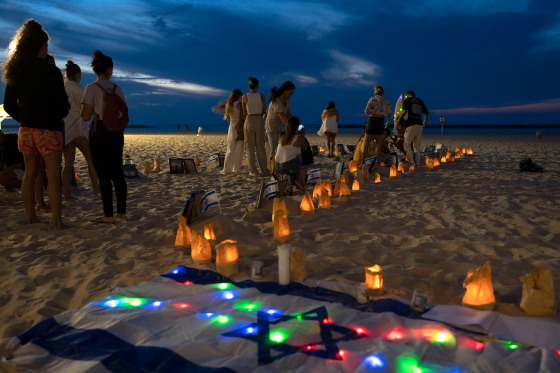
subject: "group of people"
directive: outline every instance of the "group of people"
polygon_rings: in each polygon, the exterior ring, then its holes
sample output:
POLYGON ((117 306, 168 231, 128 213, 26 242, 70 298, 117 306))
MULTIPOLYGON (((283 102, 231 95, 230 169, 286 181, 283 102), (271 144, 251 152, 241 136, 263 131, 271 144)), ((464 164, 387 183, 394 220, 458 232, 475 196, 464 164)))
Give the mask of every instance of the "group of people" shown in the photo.
POLYGON ((123 132, 111 132, 103 124, 105 105, 105 97, 111 89, 124 100, 122 89, 110 81, 113 71, 113 60, 99 50, 94 51, 91 65, 98 80, 84 87, 80 86, 81 68, 69 60, 64 71, 65 82, 60 70, 54 65, 54 58, 48 54, 49 36, 39 23, 30 18, 17 32, 12 41, 7 61, 3 66, 3 79, 6 83, 4 110, 21 125, 17 137, 0 134, 0 140, 3 145, 0 178, 0 183, 10 190, 21 187, 28 224, 38 223, 35 201, 38 196, 42 200, 42 183, 36 183, 45 168, 47 178, 49 202, 55 230, 66 228, 62 220, 62 190, 66 200, 72 199, 70 187, 76 148, 82 152, 87 163, 94 194, 101 194, 104 215, 93 221, 105 223, 114 223, 116 218, 125 218, 127 189, 122 170, 123 132), (113 212, 113 184, 116 192, 117 212, 113 212), (64 155, 64 168, 60 167, 64 155), (91 118, 92 122, 91 128, 87 123, 91 118))

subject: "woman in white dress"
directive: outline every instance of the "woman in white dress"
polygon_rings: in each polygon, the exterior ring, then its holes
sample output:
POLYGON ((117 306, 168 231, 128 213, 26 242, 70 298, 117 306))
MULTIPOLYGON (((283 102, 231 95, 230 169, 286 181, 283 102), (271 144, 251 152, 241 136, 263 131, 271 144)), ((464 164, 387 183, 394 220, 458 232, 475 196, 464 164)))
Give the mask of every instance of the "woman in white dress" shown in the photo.
POLYGON ((335 107, 335 103, 331 101, 326 107, 321 116, 322 121, 322 125, 318 133, 319 136, 325 135, 328 149, 328 158, 333 157, 335 142, 336 135, 338 131, 339 113, 335 107))
POLYGON ((64 118, 65 134, 65 145, 63 149, 64 165, 62 172, 63 190, 65 200, 71 199, 71 182, 76 151, 76 147, 81 151, 87 163, 94 194, 99 194, 99 184, 97 175, 92 163, 88 139, 89 127, 87 123, 82 119, 80 114, 81 108, 81 103, 84 91, 84 87, 80 84, 81 78, 81 68, 70 60, 68 60, 64 71, 66 79, 64 83, 65 90, 71 107, 69 114, 64 118))
POLYGON ((224 162, 224 167, 221 173, 223 174, 240 173, 243 157, 244 138, 243 127, 244 122, 241 104, 242 92, 238 89, 234 89, 231 93, 226 103, 224 119, 230 122, 227 137, 227 149, 224 162))

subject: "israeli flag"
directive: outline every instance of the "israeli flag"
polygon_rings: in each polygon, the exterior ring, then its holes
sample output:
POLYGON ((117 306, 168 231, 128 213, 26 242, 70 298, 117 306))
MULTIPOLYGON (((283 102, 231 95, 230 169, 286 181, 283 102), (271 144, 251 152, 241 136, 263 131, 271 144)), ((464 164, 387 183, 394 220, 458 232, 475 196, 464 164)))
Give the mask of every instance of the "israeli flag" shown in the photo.
POLYGON ((309 170, 307 173, 306 179, 308 184, 310 183, 317 182, 321 179, 320 170, 318 169, 312 169, 314 170, 309 170))
POLYGON ((218 195, 214 190, 207 192, 202 198, 201 201, 201 211, 205 213, 210 209, 217 207, 219 208, 219 204, 218 195))
POLYGON ((265 185, 263 196, 263 198, 269 198, 278 193, 278 185, 277 181, 273 181, 275 182, 271 182, 265 185))
POLYGON ((365 163, 367 167, 371 167, 371 165, 375 162, 376 158, 375 156, 371 157, 365 159, 365 163))
POLYGON ((211 154, 208 159, 210 163, 211 162, 218 162, 218 155, 216 152, 215 154, 211 154))

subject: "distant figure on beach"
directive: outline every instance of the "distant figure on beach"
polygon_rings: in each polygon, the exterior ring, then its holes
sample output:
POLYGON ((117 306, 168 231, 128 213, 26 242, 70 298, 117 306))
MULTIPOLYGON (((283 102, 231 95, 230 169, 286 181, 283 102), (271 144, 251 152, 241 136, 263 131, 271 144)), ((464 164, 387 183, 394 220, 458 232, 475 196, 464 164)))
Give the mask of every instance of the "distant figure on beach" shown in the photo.
POLYGON ((298 129, 300 122, 298 117, 292 117, 287 121, 285 131, 280 133, 279 142, 275 160, 275 170, 281 175, 288 175, 290 183, 301 190, 305 190, 306 186, 297 177, 302 164, 302 149, 307 150, 307 143, 304 136, 298 133, 298 129))
MULTIPOLYGON (((122 161, 124 141, 124 132, 111 132, 104 126, 103 121, 105 106, 104 98, 106 91, 113 90, 115 84, 110 81, 113 71, 113 63, 112 58, 95 49, 91 65, 97 78, 96 82, 87 85, 82 100, 81 116, 83 120, 88 121, 93 118, 90 130, 89 141, 93 163, 98 176, 104 215, 92 221, 100 223, 115 223, 115 218, 125 218, 126 214, 127 186, 123 174, 123 168, 122 161), (113 184, 115 189, 117 204, 116 215, 113 209, 113 184)), ((116 85, 116 94, 125 99, 121 88, 116 85)))
POLYGON ((319 131, 317 132, 319 136, 325 135, 327 144, 329 158, 333 157, 335 144, 335 140, 337 132, 338 132, 339 114, 338 110, 335 107, 335 103, 331 101, 328 103, 321 116, 322 121, 322 125, 319 131))
POLYGON ((188 124, 185 124, 185 132, 189 131, 190 130, 188 124))
POLYGON ((8 192, 15 192, 15 189, 21 188, 22 182, 24 175, 24 160, 23 155, 18 148, 18 133, 11 133, 7 134, 0 130, 0 185, 4 186, 8 192))
POLYGON ((180 124, 177 124, 177 131, 180 131, 180 124))
POLYGON ((242 161, 243 161, 244 135, 244 120, 241 99, 243 94, 242 91, 238 89, 234 89, 231 93, 225 105, 225 110, 224 119, 228 121, 229 125, 227 137, 227 148, 225 157, 223 170, 219 173, 223 174, 240 173, 242 161))
POLYGON ((64 71, 66 78, 64 85, 68 98, 71 107, 68 116, 64 118, 65 130, 65 145, 63 149, 64 165, 62 172, 64 199, 71 199, 71 185, 72 175, 74 171, 74 164, 76 152, 77 147, 83 155, 86 161, 90 178, 92 185, 94 194, 99 194, 99 184, 97 175, 92 162, 88 139, 89 127, 87 123, 82 119, 80 114, 82 97, 85 89, 80 83, 81 79, 81 70, 79 66, 72 61, 68 60, 64 71))
POLYGON ((362 143, 362 156, 359 164, 363 163, 365 158, 364 153, 365 149, 371 142, 373 138, 375 141, 375 150, 376 162, 379 163, 381 156, 383 142, 385 137, 384 133, 390 122, 392 114, 392 112, 389 99, 385 98, 383 87, 376 84, 374 87, 374 97, 370 98, 364 111, 369 117, 366 125, 364 141, 362 143), (387 121, 383 120, 387 116, 387 121))
POLYGON ((283 129, 283 124, 286 125, 288 120, 292 117, 290 110, 290 101, 295 89, 295 85, 291 81, 287 81, 279 88, 273 87, 271 91, 265 128, 270 148, 270 158, 274 157, 278 146, 279 134, 283 129))
POLYGON ((266 100, 264 94, 258 93, 259 83, 257 78, 253 77, 248 77, 248 85, 250 92, 243 95, 242 102, 242 108, 245 119, 244 128, 245 145, 247 153, 249 172, 250 176, 257 176, 257 168, 255 156, 256 151, 259 168, 262 176, 269 176, 265 148, 265 129, 263 116, 266 116, 266 100))
POLYGON ((39 23, 30 19, 18 30, 12 41, 16 48, 8 55, 8 59, 3 68, 3 79, 7 84, 4 99, 4 108, 12 118, 20 123, 18 146, 24 156, 25 172, 22 184, 22 193, 28 224, 38 223, 35 208, 34 184, 40 170, 41 160, 45 162, 49 189, 49 198, 55 230, 66 228, 62 221, 62 196, 60 184, 60 168, 63 143, 63 119, 68 113, 69 107, 68 98, 64 89, 63 79, 59 69, 47 62, 49 36, 39 23))
POLYGON ((420 165, 421 137, 425 126, 429 117, 428 109, 422 100, 416 97, 415 92, 411 90, 407 92, 407 97, 403 103, 403 110, 401 114, 402 116, 408 115, 404 139, 404 146, 409 162, 413 162, 418 168, 420 165), (412 150, 411 143, 413 143, 414 149, 414 154, 412 150), (424 114, 424 118, 422 121, 422 114, 424 114))

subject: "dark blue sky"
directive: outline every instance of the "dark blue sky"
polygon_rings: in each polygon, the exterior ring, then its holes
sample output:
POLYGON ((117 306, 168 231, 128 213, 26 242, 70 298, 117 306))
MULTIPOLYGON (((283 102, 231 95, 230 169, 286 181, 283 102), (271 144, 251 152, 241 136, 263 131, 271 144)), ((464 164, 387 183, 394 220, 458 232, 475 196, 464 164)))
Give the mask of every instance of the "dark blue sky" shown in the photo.
MULTIPOLYGON (((8 45, 15 32, 27 18, 33 18, 40 22, 50 35, 49 49, 62 69, 69 58, 82 67, 83 86, 95 80, 89 65, 92 50, 99 49, 113 58, 115 64, 114 81, 123 88, 129 104, 131 123, 151 125, 224 123, 219 115, 211 112, 211 107, 228 96, 233 88, 247 91, 247 78, 255 75, 261 82, 260 90, 268 97, 271 88, 291 79, 297 86, 291 102, 291 111, 305 123, 319 123, 322 110, 330 100, 335 101, 343 124, 361 124, 367 119, 363 111, 376 83, 382 85, 393 106, 400 93, 412 89, 425 101, 431 113, 429 123, 436 124, 443 115, 447 124, 543 124, 560 123, 560 2, 543 0, 387 1, 366 0, 342 1, 293 1, 263 0, 205 1, 100 0, 96 1, 3 1, 0 5, 0 59, 6 60, 8 45)), ((5 84, 0 82, 0 99, 4 94, 5 84)))

